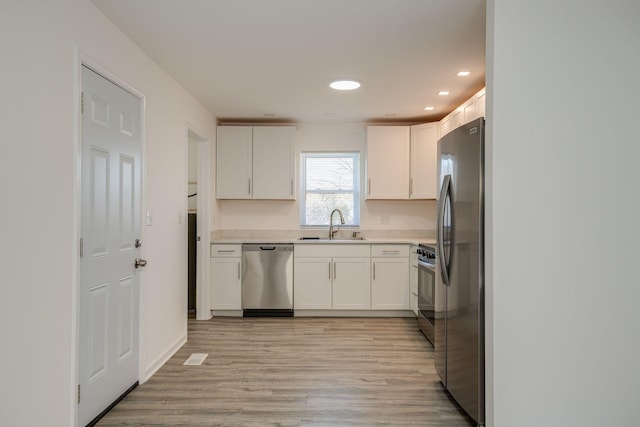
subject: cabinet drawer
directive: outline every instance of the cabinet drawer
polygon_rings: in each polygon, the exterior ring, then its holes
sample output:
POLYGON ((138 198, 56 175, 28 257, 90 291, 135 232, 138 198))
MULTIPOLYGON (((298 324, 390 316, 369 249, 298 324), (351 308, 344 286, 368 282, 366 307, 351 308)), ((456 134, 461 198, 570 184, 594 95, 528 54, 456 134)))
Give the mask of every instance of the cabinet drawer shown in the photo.
POLYGON ((382 244, 378 245, 374 244, 371 247, 371 257, 409 257, 409 245, 403 244, 382 244))
POLYGON ((211 244, 211 257, 216 258, 225 257, 223 258, 232 257, 241 257, 242 251, 242 244, 211 244))
POLYGON ((370 245, 366 244, 353 244, 349 243, 343 244, 300 244, 295 246, 295 257, 369 257, 370 251, 370 245))

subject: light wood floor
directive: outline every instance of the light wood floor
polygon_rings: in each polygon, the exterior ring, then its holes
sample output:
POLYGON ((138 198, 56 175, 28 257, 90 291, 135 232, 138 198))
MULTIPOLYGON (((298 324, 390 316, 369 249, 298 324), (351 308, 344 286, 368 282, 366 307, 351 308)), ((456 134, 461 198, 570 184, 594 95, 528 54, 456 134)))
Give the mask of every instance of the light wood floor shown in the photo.
POLYGON ((189 320, 188 343, 146 383, 141 385, 106 415, 98 425, 173 425, 224 426, 470 426, 475 425, 445 393, 438 379, 433 362, 433 347, 418 330, 414 319, 388 318, 220 318, 208 321, 189 320), (191 353, 210 353, 202 366, 182 366, 191 353))

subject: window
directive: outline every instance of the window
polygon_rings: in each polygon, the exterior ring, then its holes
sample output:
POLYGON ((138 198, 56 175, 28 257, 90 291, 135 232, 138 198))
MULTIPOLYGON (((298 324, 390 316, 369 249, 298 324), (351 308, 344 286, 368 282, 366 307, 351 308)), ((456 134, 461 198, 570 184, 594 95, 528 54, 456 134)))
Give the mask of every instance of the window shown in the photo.
POLYGON ((334 208, 340 209, 344 216, 345 225, 358 226, 360 221, 359 184, 359 153, 355 152, 341 153, 328 153, 308 152, 301 155, 301 195, 300 199, 301 213, 301 226, 329 226, 329 217, 334 208))

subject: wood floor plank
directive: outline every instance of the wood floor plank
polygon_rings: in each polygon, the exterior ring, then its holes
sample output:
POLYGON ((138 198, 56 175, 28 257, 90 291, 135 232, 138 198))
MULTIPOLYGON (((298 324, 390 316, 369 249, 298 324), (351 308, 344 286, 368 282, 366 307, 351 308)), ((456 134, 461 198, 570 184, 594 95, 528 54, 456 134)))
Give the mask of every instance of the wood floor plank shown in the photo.
POLYGON ((402 318, 216 318, 209 321, 189 320, 188 342, 148 381, 137 388, 114 408, 99 422, 99 426, 147 425, 240 426, 470 426, 475 425, 448 396, 439 381, 433 363, 433 348, 418 330, 414 319, 402 318), (181 364, 193 353, 209 353, 207 359, 200 366, 185 366, 181 364))

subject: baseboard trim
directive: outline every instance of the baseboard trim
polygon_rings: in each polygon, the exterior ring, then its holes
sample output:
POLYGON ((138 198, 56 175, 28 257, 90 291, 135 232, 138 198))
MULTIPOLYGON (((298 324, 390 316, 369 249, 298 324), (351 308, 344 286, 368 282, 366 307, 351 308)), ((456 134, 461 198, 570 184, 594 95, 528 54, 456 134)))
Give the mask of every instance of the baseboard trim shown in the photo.
POLYGON ((243 310, 211 310, 212 316, 213 317, 243 317, 243 310))
POLYGON ((178 338, 168 349, 152 362, 149 366, 145 368, 140 384, 144 383, 150 379, 187 341, 187 334, 185 333, 178 338))
POLYGON ((412 310, 303 310, 297 309, 293 312, 295 317, 413 317, 417 317, 412 310))

